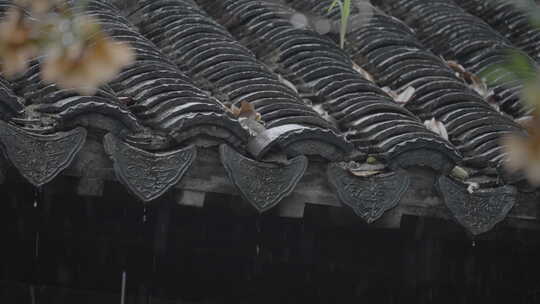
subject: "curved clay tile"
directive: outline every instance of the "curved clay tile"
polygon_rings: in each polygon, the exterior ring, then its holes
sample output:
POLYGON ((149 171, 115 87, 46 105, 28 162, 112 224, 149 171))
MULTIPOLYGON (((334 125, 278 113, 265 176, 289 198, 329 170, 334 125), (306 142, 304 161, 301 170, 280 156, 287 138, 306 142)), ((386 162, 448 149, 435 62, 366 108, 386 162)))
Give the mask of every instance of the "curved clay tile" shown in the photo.
POLYGON ((11 83, 2 77, 0 77, 0 118, 7 120, 13 118, 20 117, 24 112, 25 104, 24 99, 18 96, 13 92, 11 83))
POLYGON ((503 1, 499 0, 493 1, 467 0, 455 0, 453 1, 470 13, 479 17, 503 35, 507 39, 527 53, 538 62, 540 59, 540 31, 531 24, 530 17, 513 3, 509 1, 503 1))
POLYGON ((196 82, 219 96, 222 101, 234 107, 246 102, 250 103, 261 116, 262 129, 254 132, 248 148, 252 155, 259 159, 265 156, 267 151, 277 147, 292 156, 300 154, 321 156, 328 159, 342 159, 350 150, 350 145, 338 133, 331 121, 326 120, 302 100, 295 90, 260 63, 251 51, 238 43, 224 27, 217 23, 191 1, 141 1, 142 22, 139 24, 144 34, 161 48, 181 67, 187 70, 196 82))
POLYGON ((438 135, 426 129, 414 115, 391 100, 389 96, 376 85, 362 78, 358 72, 354 70, 348 55, 329 40, 318 34, 308 30, 298 29, 293 26, 285 14, 294 10, 265 2, 245 0, 247 1, 201 1, 203 7, 226 24, 266 63, 295 84, 301 94, 310 97, 319 109, 323 109, 337 124, 341 131, 346 133, 349 140, 354 143, 357 150, 365 154, 373 154, 397 166, 405 166, 422 164, 434 167, 439 170, 449 169, 459 157, 454 148, 438 135))
MULTIPOLYGON (((346 49, 353 59, 373 76, 379 85, 386 86, 399 93, 413 87, 414 92, 404 106, 423 120, 434 118, 443 123, 449 135, 449 139, 459 150, 470 164, 480 168, 501 166, 503 161, 503 152, 499 144, 501 137, 510 133, 523 132, 521 127, 506 115, 500 113, 472 89, 455 76, 455 72, 443 60, 426 49, 416 38, 413 31, 406 25, 372 7, 373 14, 361 27, 350 30, 347 36, 348 47, 346 49), (383 36, 387 43, 377 46, 377 40, 383 36)), ((290 2, 295 8, 302 7, 302 3, 320 3, 315 0, 294 0, 290 2)), ((321 14, 325 11, 315 10, 309 12, 321 14)), ((358 14, 350 18, 360 18, 358 14)))
MULTIPOLYGON (((383 86, 387 86, 395 92, 400 93, 412 87, 414 91, 403 106, 424 120, 434 118, 445 126, 449 139, 464 157, 463 163, 480 171, 474 175, 481 177, 483 189, 473 193, 468 193, 467 189, 471 184, 443 176, 439 180, 439 188, 447 205, 458 221, 475 234, 489 230, 507 214, 514 204, 516 195, 515 188, 505 184, 494 169, 502 166, 505 155, 500 143, 501 138, 508 134, 524 132, 521 127, 505 114, 499 112, 455 75, 454 71, 443 60, 426 49, 416 38, 413 31, 406 25, 372 7, 373 15, 360 27, 351 29, 347 35, 347 51, 356 62, 373 76, 376 82, 383 86), (480 208, 472 205, 483 204, 480 208), (385 43, 377 43, 384 38, 385 43), (506 194, 499 198, 500 193, 506 194)), ((307 7, 306 3, 320 3, 316 0, 291 0, 291 5, 296 8, 307 7)), ((307 12, 333 18, 325 11, 320 9, 307 12)), ((352 14, 351 19, 362 17, 352 14)), ((466 180, 471 183, 474 178, 466 180)), ((331 1, 325 1, 329 6, 331 1)))
POLYGON ((489 87, 494 90, 496 102, 500 105, 501 110, 515 117, 521 117, 529 114, 532 110, 520 102, 519 94, 522 83, 500 68, 496 68, 498 64, 503 63, 509 50, 520 52, 526 57, 525 53, 515 47, 503 36, 479 18, 470 14, 451 1, 433 0, 413 0, 383 1, 375 1, 388 12, 404 21, 414 29, 418 38, 427 46, 431 48, 436 54, 443 56, 447 59, 454 60, 473 73, 478 74, 491 69, 490 73, 495 73, 500 80, 489 87))
POLYGON ((39 60, 34 60, 23 74, 13 80, 13 87, 15 92, 19 95, 24 97, 28 105, 36 112, 43 113, 53 117, 58 123, 57 129, 65 129, 67 125, 72 125, 73 121, 82 116, 98 113, 111 118, 115 124, 119 121, 121 125, 120 129, 125 129, 131 132, 139 132, 143 128, 137 119, 118 99, 112 90, 106 86, 100 88, 95 96, 84 96, 74 91, 60 88, 55 84, 47 83, 41 80, 40 65, 39 60))
MULTIPOLYGON (((108 131, 121 132, 121 130, 129 130, 129 132, 140 132, 143 128, 139 122, 126 107, 122 105, 112 90, 106 86, 101 87, 94 96, 84 96, 72 90, 63 89, 54 84, 44 82, 41 78, 40 63, 42 57, 32 61, 27 69, 20 75, 13 79, 11 89, 26 102, 26 116, 20 118, 19 123, 24 124, 23 128, 30 128, 41 129, 41 132, 48 132, 53 129, 60 130, 70 129, 78 125, 90 125, 80 119, 81 117, 98 114, 111 118, 100 123, 90 124, 94 127, 107 129, 108 131), (47 120, 46 126, 40 126, 40 119, 43 124, 47 120), (41 116, 46 117, 42 121, 41 116)), ((0 11, 4 12, 8 8, 13 5, 11 1, 0 1, 0 11)), ((15 105, 19 112, 23 112, 19 105, 15 105)), ((6 98, 5 103, 14 103, 6 98)))
MULTIPOLYGON (((54 122, 51 122, 51 117, 43 118, 39 115, 32 115, 28 107, 29 101, 20 94, 16 94, 17 86, 0 76, 0 146, 2 153, 27 181, 33 185, 39 187, 49 182, 53 179, 72 163, 77 154, 84 145, 86 138, 86 131, 82 128, 77 128, 64 132, 54 132, 54 122)), ((7 1, 0 2, 0 11, 4 11, 12 5, 7 1)), ((38 90, 33 93, 44 93, 38 90)), ((2 164, 2 172, 4 167, 2 164)))
POLYGON ((98 18, 104 29, 112 38, 129 43, 136 53, 136 59, 134 63, 122 71, 110 84, 114 91, 120 96, 129 98, 130 102, 129 109, 143 124, 173 137, 178 143, 199 142, 204 138, 224 141, 237 146, 245 144, 246 132, 219 101, 213 98, 199 88, 169 60, 161 52, 154 44, 142 36, 125 18, 121 17, 120 12, 110 4, 100 1, 91 1, 84 12, 98 18))

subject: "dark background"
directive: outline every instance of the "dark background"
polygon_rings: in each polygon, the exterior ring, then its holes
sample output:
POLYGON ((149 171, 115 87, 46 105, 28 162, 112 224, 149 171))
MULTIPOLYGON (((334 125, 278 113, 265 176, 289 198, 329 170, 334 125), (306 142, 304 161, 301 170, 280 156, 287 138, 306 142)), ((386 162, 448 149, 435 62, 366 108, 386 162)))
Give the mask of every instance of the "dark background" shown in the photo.
POLYGON ((177 205, 171 195, 146 205, 133 199, 120 184, 106 184, 104 196, 100 198, 79 197, 75 193, 76 181, 60 176, 50 185, 38 190, 17 178, 8 179, 0 188, 0 234, 2 242, 0 249, 0 304, 120 303, 122 271, 126 272, 126 303, 148 304, 173 303, 482 303, 540 303, 540 231, 511 228, 502 225, 475 240, 458 225, 449 221, 408 216, 403 217, 400 229, 373 228, 358 222, 354 224, 336 219, 330 207, 307 205, 303 219, 282 218, 271 215, 258 215, 238 197, 207 193, 204 209, 177 205))

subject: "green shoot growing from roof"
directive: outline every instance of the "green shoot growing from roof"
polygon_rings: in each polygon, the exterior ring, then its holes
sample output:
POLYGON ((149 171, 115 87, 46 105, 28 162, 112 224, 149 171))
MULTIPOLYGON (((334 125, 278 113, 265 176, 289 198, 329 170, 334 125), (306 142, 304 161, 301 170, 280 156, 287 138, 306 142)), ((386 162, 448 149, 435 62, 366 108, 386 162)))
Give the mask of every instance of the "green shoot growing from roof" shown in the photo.
POLYGON ((334 0, 328 9, 328 11, 332 10, 336 5, 339 5, 341 14, 340 38, 340 46, 343 50, 345 42, 345 38, 347 31, 348 23, 351 11, 351 0, 334 0))

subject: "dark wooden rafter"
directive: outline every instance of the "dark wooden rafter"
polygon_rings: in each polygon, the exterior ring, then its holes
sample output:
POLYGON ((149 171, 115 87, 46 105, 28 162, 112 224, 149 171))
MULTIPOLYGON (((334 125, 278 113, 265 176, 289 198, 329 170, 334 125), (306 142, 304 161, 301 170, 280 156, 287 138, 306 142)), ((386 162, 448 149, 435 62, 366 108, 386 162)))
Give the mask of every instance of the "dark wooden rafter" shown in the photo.
MULTIPOLYGON (((479 233, 480 230, 471 227, 461 220, 459 213, 455 213, 448 205, 461 199, 465 200, 464 205, 475 204, 481 194, 477 193, 470 194, 462 184, 458 183, 456 192, 442 193, 440 184, 436 188, 437 179, 443 179, 433 171, 422 167, 413 167, 401 172, 388 182, 400 184, 404 189, 408 179, 409 185, 401 194, 393 190, 379 191, 381 200, 386 200, 386 211, 381 215, 375 210, 369 210, 369 203, 361 199, 362 194, 356 202, 356 206, 352 205, 355 201, 348 200, 348 205, 345 197, 341 198, 331 180, 336 178, 328 178, 328 163, 311 161, 292 191, 282 197, 281 201, 275 208, 278 215, 294 217, 301 217, 304 204, 340 208, 347 205, 357 208, 362 205, 370 211, 362 218, 376 227, 396 228, 400 226, 400 220, 403 215, 412 215, 424 217, 433 217, 456 221, 466 226, 472 232, 479 233), (451 201, 447 198, 453 193, 460 193, 451 201)), ((219 152, 214 149, 198 149, 197 157, 178 183, 170 188, 178 192, 177 199, 178 204, 204 207, 204 193, 216 193, 235 196, 243 196, 228 174, 220 159, 219 152), (189 197, 197 196, 192 205, 189 197)), ((484 220, 485 224, 481 230, 485 232, 502 219, 506 224, 522 227, 535 226, 538 219, 536 202, 539 197, 538 192, 517 192, 511 191, 503 191, 506 196, 511 195, 515 197, 512 209, 502 208, 501 215, 507 212, 506 217, 495 216, 492 220, 484 220)), ((374 184, 373 181, 387 179, 391 177, 384 175, 367 178, 353 177, 349 172, 339 172, 340 178, 356 183, 367 190, 371 184, 384 190, 386 186, 374 184)), ((116 173, 109 162, 101 165, 96 165, 94 169, 99 172, 100 178, 106 181, 117 181, 116 173)), ((65 175, 79 177, 85 175, 84 168, 76 162, 65 171, 65 175)), ((473 213, 480 221, 483 215, 473 213)), ((88 153, 83 150, 81 158, 88 153)), ((374 196, 367 192, 362 195, 374 196)), ((495 190, 494 196, 500 194, 495 190)))

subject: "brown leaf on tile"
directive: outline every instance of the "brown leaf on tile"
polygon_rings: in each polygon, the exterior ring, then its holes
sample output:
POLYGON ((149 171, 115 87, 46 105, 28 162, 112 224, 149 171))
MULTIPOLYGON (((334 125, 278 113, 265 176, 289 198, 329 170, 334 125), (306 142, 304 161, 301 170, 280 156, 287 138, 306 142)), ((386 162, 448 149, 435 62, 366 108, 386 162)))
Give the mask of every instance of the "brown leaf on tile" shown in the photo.
POLYGON ((487 97, 493 93, 488 89, 488 88, 485 82, 481 78, 474 74, 468 71, 461 65, 455 61, 446 61, 448 66, 455 72, 457 77, 461 78, 467 84, 480 95, 484 97, 487 97))
POLYGON ((254 107, 251 103, 244 101, 242 101, 240 107, 236 107, 235 105, 232 105, 230 109, 233 115, 238 118, 245 118, 252 119, 256 121, 261 121, 261 117, 260 113, 256 112, 255 108, 254 107))

